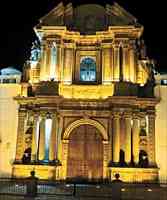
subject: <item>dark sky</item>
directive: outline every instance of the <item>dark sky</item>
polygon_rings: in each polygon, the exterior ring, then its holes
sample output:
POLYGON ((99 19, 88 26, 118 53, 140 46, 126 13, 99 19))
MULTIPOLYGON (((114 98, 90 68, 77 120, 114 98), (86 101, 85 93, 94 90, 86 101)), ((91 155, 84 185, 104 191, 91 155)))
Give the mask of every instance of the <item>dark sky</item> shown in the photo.
MULTIPOLYGON (((36 38, 33 32, 33 27, 38 23, 38 19, 48 13, 53 7, 57 5, 60 1, 56 0, 36 0, 12 1, 7 0, 2 3, 0 1, 0 15, 1 19, 0 34, 0 68, 11 66, 15 66, 20 69, 25 61, 28 57, 30 53, 30 49, 32 41, 36 38)), ((157 68, 162 71, 167 71, 167 30, 167 11, 165 1, 132 0, 117 0, 117 2, 138 19, 139 23, 143 24, 145 29, 144 33, 144 37, 148 50, 149 56, 157 61, 157 68)), ((99 0, 72 0, 73 4, 88 3, 95 3, 95 2, 103 4, 108 3, 112 4, 113 0, 105 0, 107 1, 99 0)), ((70 2, 67 0, 63 2, 70 2)))

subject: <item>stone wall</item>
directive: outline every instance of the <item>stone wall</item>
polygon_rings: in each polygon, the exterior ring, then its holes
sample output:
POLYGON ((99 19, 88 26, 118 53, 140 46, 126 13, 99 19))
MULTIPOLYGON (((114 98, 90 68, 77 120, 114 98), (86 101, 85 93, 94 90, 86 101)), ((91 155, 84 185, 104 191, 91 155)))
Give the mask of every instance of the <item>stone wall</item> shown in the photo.
POLYGON ((156 110, 156 131, 155 129, 156 135, 156 157, 158 166, 160 169, 160 174, 159 172, 160 180, 163 183, 167 183, 167 143, 167 86, 163 85, 157 85, 155 89, 155 95, 161 99, 160 103, 157 105, 156 110))
POLYGON ((18 107, 17 102, 13 100, 13 97, 18 95, 19 93, 20 95, 21 86, 18 84, 0 84, 0 177, 9 177, 11 176, 12 166, 12 162, 14 161, 15 157, 16 144, 17 130, 17 111, 18 107))

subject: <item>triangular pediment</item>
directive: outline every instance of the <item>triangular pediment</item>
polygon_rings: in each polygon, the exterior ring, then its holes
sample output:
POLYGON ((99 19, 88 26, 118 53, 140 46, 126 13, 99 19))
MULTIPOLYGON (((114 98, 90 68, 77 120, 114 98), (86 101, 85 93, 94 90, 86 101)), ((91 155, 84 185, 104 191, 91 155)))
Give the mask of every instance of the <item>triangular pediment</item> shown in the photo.
POLYGON ((137 19, 123 8, 117 3, 113 3, 113 5, 108 5, 108 4, 104 7, 98 4, 88 4, 80 5, 74 8, 72 4, 72 3, 65 5, 61 2, 53 9, 46 15, 40 19, 40 26, 66 26, 68 30, 78 31, 82 33, 92 34, 93 32, 106 30, 109 26, 119 26, 136 25, 137 23, 137 19))
MULTIPOLYGON (((43 17, 40 20, 40 25, 49 26, 59 26, 64 25, 64 20, 65 8, 62 2, 60 3, 47 14, 43 17)), ((67 4, 69 5, 65 7, 68 8, 70 8, 70 6, 72 10, 72 4, 67 4)))
POLYGON ((131 25, 135 25, 137 23, 137 19, 132 15, 128 12, 122 7, 117 3, 112 4, 114 5, 106 5, 106 10, 109 17, 109 24, 113 26, 118 26, 131 25))

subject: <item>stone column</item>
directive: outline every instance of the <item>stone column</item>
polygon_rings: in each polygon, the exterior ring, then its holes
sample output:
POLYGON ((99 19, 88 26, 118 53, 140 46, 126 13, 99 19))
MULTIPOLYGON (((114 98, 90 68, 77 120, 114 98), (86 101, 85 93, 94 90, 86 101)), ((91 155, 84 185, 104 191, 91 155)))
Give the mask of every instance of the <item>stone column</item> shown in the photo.
POLYGON ((40 79, 41 81, 45 80, 46 66, 46 55, 47 57, 46 52, 46 40, 44 40, 43 39, 42 43, 41 47, 42 45, 42 49, 41 54, 42 52, 41 62, 40 75, 40 79))
POLYGON ((114 113, 113 118, 113 162, 115 163, 119 163, 120 159, 120 117, 119 113, 114 113))
POLYGON ((110 57, 111 55, 111 65, 110 63, 111 67, 111 81, 114 81, 114 49, 111 45, 111 51, 110 49, 111 53, 110 57))
POLYGON ((139 143, 140 137, 139 139, 140 124, 139 117, 136 115, 134 115, 133 120, 132 135, 133 152, 133 160, 136 166, 139 162, 139 143))
POLYGON ((153 111, 152 113, 148 113, 148 155, 149 165, 152 166, 156 166, 155 151, 155 114, 153 111))
POLYGON ((18 113, 18 122, 17 137, 16 155, 15 160, 17 162, 21 162, 22 157, 24 153, 24 131, 26 115, 26 110, 24 110, 20 109, 18 113))
POLYGON ((120 66, 119 51, 119 45, 118 44, 114 44, 114 81, 119 81, 120 75, 120 66))
POLYGON ((135 61, 135 41, 131 41, 130 43, 129 56, 129 63, 130 69, 129 67, 130 71, 130 81, 132 82, 136 82, 137 73, 135 61))
POLYGON ((129 113, 125 113, 124 117, 125 123, 125 162, 128 164, 130 164, 131 160, 131 114, 129 113))
POLYGON ((53 45, 53 41, 47 41, 46 50, 46 67, 45 78, 46 76, 45 80, 50 80, 50 75, 51 61, 51 54, 52 50, 51 50, 53 45))
POLYGON ((57 118, 56 113, 53 113, 52 116, 52 127, 50 140, 49 151, 49 161, 55 161, 56 159, 56 151, 57 143, 56 145, 57 141, 57 118))
POLYGON ((67 173, 67 168, 68 154, 69 140, 63 140, 63 145, 62 149, 63 147, 62 158, 62 176, 60 176, 64 179, 66 179, 67 173))
POLYGON ((60 46, 61 41, 57 41, 57 59, 56 74, 56 81, 61 81, 61 68, 62 70, 61 61, 61 44, 60 46))
POLYGON ((57 117, 58 122, 57 131, 57 144, 56 153, 57 155, 56 156, 57 160, 61 161, 62 159, 62 142, 61 138, 63 129, 63 116, 59 114, 57 117))
POLYGON ((111 54, 111 47, 110 47, 106 45, 106 47, 103 43, 102 58, 102 77, 103 75, 102 80, 103 84, 111 84, 112 78, 112 68, 111 64, 112 66, 111 59, 112 59, 111 54))
POLYGON ((41 118, 39 129, 40 129, 39 142, 39 160, 42 161, 45 159, 45 121, 46 117, 45 114, 42 113, 41 118))
POLYGON ((72 45, 68 44, 68 46, 69 47, 65 48, 65 55, 64 59, 65 59, 63 74, 64 75, 63 79, 64 83, 69 85, 70 84, 72 83, 72 69, 74 61, 74 49, 72 45))
POLYGON ((55 42, 53 41, 51 45, 50 44, 51 48, 50 46, 51 50, 50 48, 51 53, 50 58, 50 74, 49 72, 50 76, 50 79, 57 81, 58 80, 57 77, 58 77, 57 72, 57 46, 55 42))
POLYGON ((130 75, 129 62, 128 53, 129 55, 128 48, 128 44, 123 44, 123 70, 122 68, 123 72, 123 80, 126 81, 130 81, 130 75))
POLYGON ((37 159, 37 141, 38 143, 37 138, 37 129, 38 115, 37 113, 34 114, 33 125, 32 139, 31 150, 31 162, 35 162, 37 159))
POLYGON ((113 117, 112 115, 109 119, 109 146, 110 144, 109 149, 110 153, 109 154, 110 159, 110 163, 112 163, 113 157, 113 151, 112 147, 113 143, 113 136, 112 138, 113 132, 113 127, 112 123, 113 117))
POLYGON ((103 141, 103 179, 106 179, 108 174, 108 170, 109 156, 108 158, 109 150, 108 152, 109 148, 108 149, 109 145, 108 141, 103 141))

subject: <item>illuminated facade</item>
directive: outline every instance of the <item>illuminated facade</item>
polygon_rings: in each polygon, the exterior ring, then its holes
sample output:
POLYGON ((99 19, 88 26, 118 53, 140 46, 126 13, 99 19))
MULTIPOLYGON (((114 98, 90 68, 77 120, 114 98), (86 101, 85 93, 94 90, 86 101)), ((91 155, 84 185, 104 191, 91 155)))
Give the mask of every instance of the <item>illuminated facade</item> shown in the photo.
POLYGON ((46 179, 60 180, 75 179, 97 180, 112 179, 115 173, 119 173, 124 181, 137 182, 158 180, 158 170, 155 151, 155 109, 160 100, 154 96, 153 62, 147 58, 145 44, 141 38, 143 33, 143 26, 138 23, 137 19, 126 11, 116 3, 104 7, 95 4, 81 5, 75 8, 70 4, 65 6, 61 3, 41 19, 35 29, 39 41, 33 44, 31 57, 24 67, 23 78, 21 85, 21 93, 14 99, 19 103, 17 140, 15 161, 12 167, 12 176, 21 177, 28 176, 31 170, 35 170, 38 177, 46 179))
POLYGON ((156 83, 155 91, 155 95, 156 97, 161 99, 160 103, 156 106, 156 158, 158 167, 160 168, 159 175, 160 182, 165 183, 167 183, 167 154, 166 156, 167 148, 167 73, 165 74, 159 74, 155 75, 156 83))
POLYGON ((11 67, 10 67, 0 70, 0 159, 0 177, 10 177, 12 173, 12 162, 13 164, 15 158, 16 142, 17 135, 18 113, 17 111, 19 106, 18 106, 17 102, 13 100, 13 98, 21 93, 21 87, 20 83, 21 79, 21 72, 11 67))

